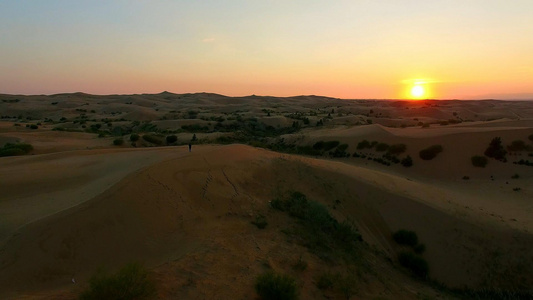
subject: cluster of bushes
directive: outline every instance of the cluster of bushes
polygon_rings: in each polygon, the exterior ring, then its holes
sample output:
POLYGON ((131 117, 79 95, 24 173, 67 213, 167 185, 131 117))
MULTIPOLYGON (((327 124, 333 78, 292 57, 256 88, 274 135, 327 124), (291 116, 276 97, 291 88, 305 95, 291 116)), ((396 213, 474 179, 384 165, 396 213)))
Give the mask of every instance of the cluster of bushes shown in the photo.
POLYGON ((19 143, 15 144, 11 143, 7 143, 1 148, 0 149, 0 157, 9 156, 14 156, 25 155, 29 153, 29 152, 33 150, 33 146, 31 144, 23 143, 19 143))
POLYGON ((522 160, 520 160, 516 162, 514 162, 514 164, 523 165, 529 166, 533 166, 533 162, 531 162, 528 160, 520 159, 522 160))
POLYGON ((157 145, 161 145, 163 144, 163 140, 159 137, 155 135, 147 134, 146 134, 142 136, 143 140, 144 140, 150 143, 157 145))
POLYGON ((198 124, 193 124, 189 125, 184 125, 180 128, 188 132, 208 132, 210 131, 208 126, 202 126, 198 124))
POLYGON ((471 161, 472 163, 475 167, 479 167, 483 168, 487 165, 488 161, 486 157, 482 156, 476 156, 478 155, 471 157, 471 161))
POLYGON ((271 206, 275 209, 286 212, 291 216, 300 220, 304 230, 303 230, 296 235, 303 239, 303 244, 313 251, 329 252, 335 250, 341 250, 347 253, 351 253, 355 248, 357 242, 362 241, 362 237, 352 224, 345 222, 340 223, 330 215, 328 209, 323 205, 314 201, 309 201, 305 195, 299 192, 293 192, 286 197, 278 197, 271 201, 271 206))
POLYGON ((506 161, 505 155, 506 157, 507 152, 502 145, 502 142, 500 137, 496 137, 491 140, 491 141, 487 149, 485 150, 484 155, 490 158, 492 158, 503 161, 506 161))
POLYGON ((114 274, 108 274, 101 270, 91 277, 89 284, 89 288, 81 293, 80 298, 82 300, 119 299, 152 299, 156 294, 155 284, 148 278, 148 273, 141 265, 133 263, 127 265, 114 274))
POLYGON ((413 165, 413 161, 411 157, 408 154, 406 157, 401 160, 401 162, 402 166, 407 167, 411 167, 413 165))
POLYGON ((341 158, 346 157, 350 157, 350 154, 347 152, 346 151, 348 147, 348 145, 346 144, 342 144, 338 146, 337 147, 334 151, 330 151, 329 154, 332 157, 341 158))
POLYGON ((320 142, 316 142, 313 146, 313 149, 321 151, 328 151, 333 149, 338 146, 339 146, 340 142, 338 141, 328 141, 326 142, 322 141, 318 141, 320 142))
POLYGON ((511 143, 511 144, 507 146, 507 150, 510 152, 531 151, 533 150, 533 147, 532 147, 521 140, 516 140, 511 143))
POLYGON ((443 151, 443 147, 440 145, 434 145, 420 151, 419 154, 420 158, 424 160, 430 160, 436 157, 437 155, 438 154, 443 151))
POLYGON ((429 271, 429 267, 427 262, 420 256, 425 250, 425 244, 418 244, 418 238, 415 232, 401 229, 395 232, 392 236, 396 243, 406 246, 411 247, 414 252, 408 251, 403 251, 399 253, 398 258, 401 265, 409 269, 416 275, 423 278, 427 277, 429 271))
POLYGON ((299 294, 295 279, 287 275, 276 274, 272 271, 267 271, 269 272, 264 273, 257 277, 255 284, 255 289, 260 298, 264 300, 294 300, 298 299, 299 294))

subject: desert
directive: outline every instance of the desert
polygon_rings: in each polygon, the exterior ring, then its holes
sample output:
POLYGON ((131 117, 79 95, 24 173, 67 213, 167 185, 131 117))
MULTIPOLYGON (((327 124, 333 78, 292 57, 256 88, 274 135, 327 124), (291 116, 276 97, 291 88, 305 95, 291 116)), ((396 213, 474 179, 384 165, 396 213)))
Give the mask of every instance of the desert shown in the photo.
POLYGON ((258 299, 257 282, 262 274, 282 274, 291 280, 301 299, 531 299, 533 291, 533 101, 470 100, 356 100, 314 96, 277 97, 257 96, 233 97, 210 93, 177 94, 166 92, 155 94, 95 95, 80 93, 29 96, 4 94, 0 96, 0 299, 75 299, 90 287, 90 280, 101 268, 113 273, 131 263, 141 264, 154 287, 153 297, 163 299, 258 299))

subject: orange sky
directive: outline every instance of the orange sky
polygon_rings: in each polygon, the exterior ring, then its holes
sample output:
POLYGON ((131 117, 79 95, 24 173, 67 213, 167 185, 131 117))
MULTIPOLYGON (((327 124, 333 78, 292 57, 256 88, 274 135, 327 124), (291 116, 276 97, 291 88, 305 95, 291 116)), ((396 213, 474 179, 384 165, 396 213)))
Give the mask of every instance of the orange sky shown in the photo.
POLYGON ((425 92, 423 98, 452 99, 494 98, 511 99, 533 99, 533 28, 531 20, 533 1, 525 0, 505 1, 483 0, 457 1, 368 1, 239 1, 203 1, 197 4, 186 1, 39 1, 0 1, 0 93, 45 94, 80 91, 97 94, 157 93, 165 90, 177 93, 194 92, 213 92, 235 96, 255 94, 281 96, 312 94, 344 98, 413 98, 410 92, 415 82, 421 82, 425 92))

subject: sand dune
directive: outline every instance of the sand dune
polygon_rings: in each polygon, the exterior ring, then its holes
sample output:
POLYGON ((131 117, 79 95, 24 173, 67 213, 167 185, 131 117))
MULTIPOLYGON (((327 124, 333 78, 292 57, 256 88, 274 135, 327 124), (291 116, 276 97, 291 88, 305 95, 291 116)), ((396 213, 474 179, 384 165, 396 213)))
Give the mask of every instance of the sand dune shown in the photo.
MULTIPOLYGON (((435 188, 424 183, 347 164, 280 154, 244 146, 196 147, 191 154, 169 149, 120 152, 122 159, 110 158, 119 152, 104 152, 92 154, 76 152, 60 161, 67 165, 84 164, 91 158, 105 163, 108 170, 123 170, 99 182, 86 183, 86 178, 73 176, 69 187, 81 186, 77 190, 81 196, 90 190, 100 190, 102 194, 95 193, 83 201, 68 204, 70 208, 23 226, 1 249, 0 289, 8 297, 50 295, 68 297, 83 287, 88 277, 99 265, 114 268, 132 260, 144 261, 152 270, 159 280, 161 296, 201 297, 253 297, 253 275, 261 271, 264 259, 275 268, 284 269, 288 259, 306 250, 282 240, 278 231, 288 223, 267 205, 277 191, 289 189, 302 191, 310 197, 327 205, 338 219, 354 219, 363 234, 364 240, 394 257, 396 247, 390 238, 391 232, 401 228, 415 230, 427 248, 426 257, 431 267, 431 277, 452 286, 493 284, 496 277, 532 265, 529 249, 533 244, 532 236, 504 225, 481 226, 491 220, 471 218, 457 203, 448 203, 449 195, 437 193, 435 188), (269 221, 268 230, 260 231, 249 223, 258 212, 266 215, 269 221), (133 169, 122 164, 126 161, 148 159, 133 169), (194 287, 177 284, 188 279, 196 281, 194 287), (513 253, 504 258, 496 253, 513 253), (141 171, 132 172, 142 166, 150 166, 141 171), (78 284, 72 284, 71 278, 76 278, 78 284), (228 284, 236 280, 240 284, 228 284), (108 188, 110 182, 117 183, 108 188)), ((399 275, 384 263, 378 263, 384 271, 398 277, 399 283, 377 289, 384 293, 387 288, 400 297, 411 297, 401 284, 418 285, 408 277, 399 275)), ((7 166, 15 169, 26 164, 38 170, 39 163, 49 160, 43 156, 36 156, 7 166)), ((509 282, 498 280, 497 284, 503 287, 516 279, 520 285, 532 284, 533 275, 526 272, 518 277, 509 276, 509 282)), ((313 278, 303 278, 304 298, 313 300, 313 278)), ((10 184, 12 195, 28 193, 23 185, 10 184)), ((47 184, 51 189, 61 190, 66 187, 52 178, 47 184)), ((26 183, 42 175, 36 171, 24 176, 26 183)), ((312 257, 308 259, 318 269, 325 263, 312 257)), ((26 199, 36 199, 39 193, 35 189, 26 199)), ((373 291, 363 288, 368 297, 373 291)))

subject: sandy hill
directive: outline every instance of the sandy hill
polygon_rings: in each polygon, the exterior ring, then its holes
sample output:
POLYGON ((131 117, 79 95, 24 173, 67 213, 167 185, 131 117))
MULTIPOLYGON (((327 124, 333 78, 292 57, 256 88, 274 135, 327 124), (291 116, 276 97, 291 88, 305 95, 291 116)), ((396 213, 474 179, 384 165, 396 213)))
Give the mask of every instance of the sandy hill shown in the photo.
MULTIPOLYGON (((424 182, 343 163, 281 154, 240 145, 223 146, 195 146, 192 153, 181 147, 133 150, 71 152, 68 156, 43 155, 12 160, 1 159, 0 174, 15 174, 0 181, 3 191, 10 188, 0 203, 11 208, 8 221, 2 217, 5 239, 0 248, 0 296, 4 298, 39 298, 70 299, 87 285, 87 279, 100 266, 114 269, 130 261, 141 261, 150 269, 161 298, 254 299, 253 281, 257 275, 269 268, 296 276, 304 299, 320 299, 341 296, 332 292, 321 292, 315 285, 317 276, 326 270, 343 270, 343 265, 333 258, 333 264, 308 248, 288 232, 299 223, 269 205, 270 200, 288 191, 299 191, 326 206, 336 219, 353 221, 364 238, 358 249, 362 260, 357 265, 356 295, 361 298, 415 299, 421 295, 448 297, 446 293, 426 286, 398 266, 395 257, 400 248, 391 240, 391 233, 401 228, 415 230, 427 249, 423 255, 430 264, 430 277, 453 287, 527 288, 533 285, 532 235, 503 223, 496 223, 450 201, 451 194, 439 193, 447 187, 435 187, 424 182), (259 214, 265 216, 268 224, 264 230, 251 224, 259 214), (294 270, 291 266, 302 258, 309 266, 303 271, 294 270), (44 209, 33 213, 17 208, 20 203, 28 207, 37 205, 44 209), (42 188, 27 189, 34 182, 47 186, 44 198, 42 188), (46 163, 63 167, 56 170, 47 168, 46 163)), ((462 199, 476 202, 476 195, 462 199)))

